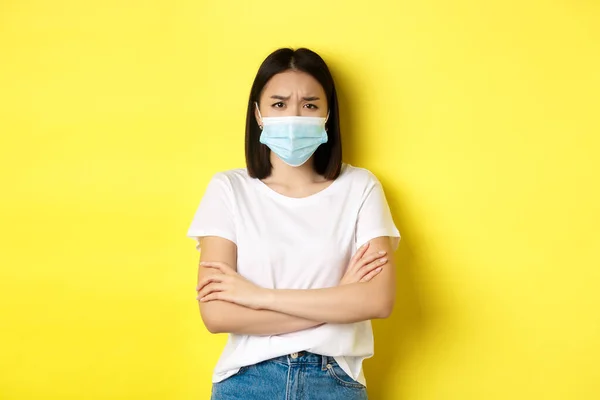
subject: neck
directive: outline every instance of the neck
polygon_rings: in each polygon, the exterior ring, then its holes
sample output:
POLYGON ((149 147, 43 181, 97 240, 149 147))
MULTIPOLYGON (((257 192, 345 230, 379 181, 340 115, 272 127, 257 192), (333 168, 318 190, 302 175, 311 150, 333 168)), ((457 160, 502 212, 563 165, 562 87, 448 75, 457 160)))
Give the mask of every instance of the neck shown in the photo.
POLYGON ((298 167, 292 167, 283 162, 283 161, 272 152, 271 153, 270 159, 272 167, 271 175, 265 181, 282 184, 289 187, 300 187, 305 185, 323 181, 323 177, 316 172, 313 167, 313 157, 312 157, 302 165, 298 167))

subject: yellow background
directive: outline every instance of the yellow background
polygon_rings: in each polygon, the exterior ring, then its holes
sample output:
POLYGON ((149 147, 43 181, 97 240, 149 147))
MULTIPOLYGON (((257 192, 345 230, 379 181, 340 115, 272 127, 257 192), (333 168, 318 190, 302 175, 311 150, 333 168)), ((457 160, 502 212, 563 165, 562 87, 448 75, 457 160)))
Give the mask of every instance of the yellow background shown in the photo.
POLYGON ((208 399, 212 371, 226 336, 213 336, 203 329, 195 298, 197 251, 185 234, 211 174, 244 165, 243 149, 245 108, 252 80, 263 57, 279 46, 306 46, 319 52, 329 64, 339 87, 346 162, 371 169, 381 179, 403 238, 398 254, 398 301, 392 319, 375 322, 376 356, 365 364, 371 399, 600 399, 600 194, 598 186, 600 138, 600 3, 594 0, 554 1, 343 1, 303 2, 155 0, 119 1, 0 1, 0 227, 0 399, 208 399))

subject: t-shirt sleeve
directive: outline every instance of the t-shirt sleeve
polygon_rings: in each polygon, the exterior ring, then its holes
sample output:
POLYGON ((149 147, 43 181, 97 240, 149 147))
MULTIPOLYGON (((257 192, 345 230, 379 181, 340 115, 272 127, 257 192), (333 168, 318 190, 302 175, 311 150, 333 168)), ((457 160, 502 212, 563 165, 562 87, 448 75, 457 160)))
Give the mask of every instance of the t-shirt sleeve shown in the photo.
POLYGON ((233 191, 228 178, 221 173, 217 173, 212 177, 200 202, 187 232, 187 236, 197 240, 196 249, 200 251, 200 238, 207 236, 216 236, 224 238, 237 244, 236 239, 234 203, 233 191))
POLYGON ((372 180, 368 186, 366 195, 361 205, 358 215, 356 227, 356 249, 368 241, 381 236, 388 236, 392 238, 392 249, 396 250, 398 246, 401 236, 393 220, 381 183, 372 175, 372 180))

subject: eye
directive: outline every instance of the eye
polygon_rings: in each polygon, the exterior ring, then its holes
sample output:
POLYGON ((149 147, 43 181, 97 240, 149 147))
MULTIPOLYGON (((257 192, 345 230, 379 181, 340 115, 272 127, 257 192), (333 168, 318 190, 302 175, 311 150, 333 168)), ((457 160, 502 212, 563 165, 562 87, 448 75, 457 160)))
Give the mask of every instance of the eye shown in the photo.
POLYGON ((282 108, 286 105, 282 102, 278 102, 273 104, 272 103, 272 107, 277 108, 282 108))
POLYGON ((318 108, 319 107, 314 104, 307 103, 309 104, 305 104, 304 107, 315 110, 318 109, 318 108))

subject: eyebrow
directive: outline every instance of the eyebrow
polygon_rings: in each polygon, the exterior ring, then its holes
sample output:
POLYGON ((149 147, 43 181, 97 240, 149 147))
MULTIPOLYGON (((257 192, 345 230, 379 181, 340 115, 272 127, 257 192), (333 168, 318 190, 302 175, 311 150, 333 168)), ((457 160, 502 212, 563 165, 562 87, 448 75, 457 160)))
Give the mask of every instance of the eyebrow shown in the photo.
MULTIPOLYGON (((272 99, 285 100, 289 100, 291 96, 287 96, 287 97, 279 95, 272 95, 271 97, 272 99)), ((320 100, 320 98, 316 96, 312 96, 308 97, 303 97, 302 99, 305 101, 313 101, 320 100)))

